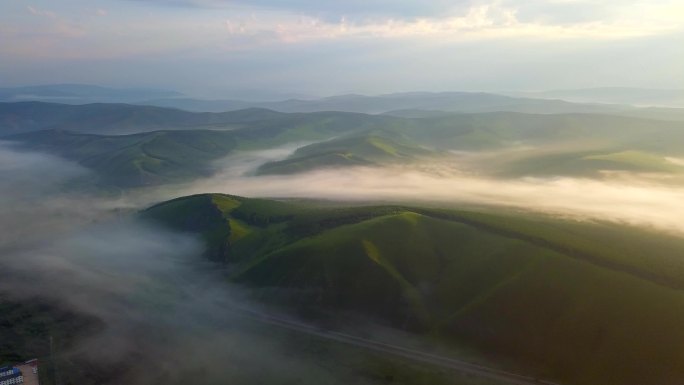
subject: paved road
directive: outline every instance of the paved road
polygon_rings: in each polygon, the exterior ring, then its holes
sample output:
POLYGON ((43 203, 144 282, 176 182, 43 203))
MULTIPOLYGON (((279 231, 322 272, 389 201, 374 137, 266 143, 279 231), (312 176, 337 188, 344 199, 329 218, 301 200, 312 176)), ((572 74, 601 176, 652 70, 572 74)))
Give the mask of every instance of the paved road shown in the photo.
POLYGON ((402 357, 416 361, 430 364, 485 378, 492 379, 506 384, 525 385, 559 385, 559 384, 479 365, 456 359, 441 356, 417 350, 363 338, 349 334, 323 329, 279 316, 260 313, 247 309, 241 309, 246 316, 257 321, 320 337, 325 339, 332 340, 402 357))

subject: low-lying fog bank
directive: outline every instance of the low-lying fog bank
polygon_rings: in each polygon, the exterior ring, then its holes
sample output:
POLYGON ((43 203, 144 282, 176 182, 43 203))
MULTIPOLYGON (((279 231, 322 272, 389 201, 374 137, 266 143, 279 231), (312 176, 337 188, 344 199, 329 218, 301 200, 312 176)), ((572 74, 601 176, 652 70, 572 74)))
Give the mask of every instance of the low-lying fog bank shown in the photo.
MULTIPOLYGON (((307 343, 293 339, 277 327, 255 321, 254 314, 270 312, 249 299, 239 288, 229 285, 221 271, 201 257, 202 245, 197 239, 155 227, 137 220, 133 215, 119 215, 119 208, 134 209, 142 200, 114 199, 69 191, 69 182, 88 173, 77 165, 48 155, 18 151, 12 147, 0 146, 0 257, 0 293, 4 299, 22 302, 38 297, 76 312, 92 316, 102 321, 104 329, 73 347, 55 354, 84 366, 77 370, 86 373, 87 383, 145 384, 156 383, 222 383, 229 377, 233 383, 298 383, 303 377, 321 383, 340 384, 364 381, 340 373, 333 365, 326 366, 306 355, 307 343)), ((64 366, 60 375, 62 379, 73 379, 64 366)))
POLYGON ((0 291, 15 298, 46 297, 103 320, 106 330, 69 352, 98 365, 128 368, 118 383, 192 382, 193 378, 202 383, 220 383, 229 376, 236 383, 251 383, 276 379, 282 383, 296 383, 303 378, 318 379, 320 383, 364 382, 350 374, 340 375, 339 366, 325 364, 298 353, 302 346, 292 346, 271 326, 259 324, 244 314, 246 309, 257 313, 263 310, 236 287, 228 285, 220 272, 200 258, 201 248, 198 240, 139 222, 130 213, 156 202, 192 193, 219 192, 252 197, 300 197, 337 200, 370 201, 465 203, 501 205, 586 218, 626 222, 684 234, 684 187, 657 185, 641 179, 606 181, 571 178, 526 179, 510 180, 486 178, 462 172, 450 164, 413 167, 329 169, 289 176, 249 176, 262 163, 287 157, 297 146, 234 155, 217 163, 223 170, 215 176, 185 185, 143 189, 113 198, 70 190, 70 183, 90 172, 77 165, 48 155, 20 151, 12 147, 0 146, 0 264, 0 291))
POLYGON ((463 172, 453 163, 398 167, 360 167, 318 170, 300 174, 280 176, 250 176, 261 163, 285 157, 292 146, 283 149, 241 154, 229 157, 221 162, 223 169, 216 176, 174 189, 165 188, 158 190, 169 196, 208 192, 217 192, 252 197, 295 197, 349 201, 437 202, 452 204, 464 203, 508 206, 579 218, 614 221, 646 226, 670 232, 684 234, 684 186, 659 184, 635 174, 618 176, 604 180, 568 177, 501 179, 479 176, 471 172, 463 172))

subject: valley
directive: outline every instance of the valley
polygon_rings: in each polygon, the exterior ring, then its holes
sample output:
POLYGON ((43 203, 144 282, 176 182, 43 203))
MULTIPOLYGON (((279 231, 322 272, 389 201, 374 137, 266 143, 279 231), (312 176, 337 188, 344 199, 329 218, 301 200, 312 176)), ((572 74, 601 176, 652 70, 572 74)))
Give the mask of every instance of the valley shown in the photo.
POLYGON ((2 104, 1 150, 6 188, 0 220, 17 222, 0 242, 7 281, 1 285, 2 339, 11 342, 0 360, 9 364, 39 356, 42 384, 186 383, 192 377, 210 385, 231 377, 241 382, 449 384, 675 385, 681 380, 684 337, 676 326, 683 322, 684 229, 679 222, 683 183, 681 122, 592 113, 535 114, 518 112, 436 113, 279 112, 253 108, 222 113, 204 113, 122 104, 72 105, 23 102, 2 104), (109 353, 97 349, 105 344, 116 347, 109 353), (260 368, 265 356, 271 363, 268 369, 260 368))
MULTIPOLYGON (((677 357, 681 341, 660 334, 664 323, 678 324, 682 315, 680 272, 676 262, 684 244, 679 238, 650 239, 656 235, 610 225, 584 224, 524 216, 385 206, 329 209, 219 195, 203 195, 177 199, 151 208, 142 214, 180 230, 200 233, 206 241, 208 258, 232 265, 230 279, 260 289, 266 297, 310 315, 323 310, 332 323, 342 322, 336 312, 352 311, 370 316, 395 327, 412 330, 433 339, 474 347, 509 360, 514 357, 517 365, 562 383, 590 383, 600 377, 603 384, 639 383, 635 378, 654 379, 651 371, 640 373, 641 368, 664 364, 649 361, 664 356, 677 357), (650 255, 646 264, 637 250, 652 242, 672 245, 672 254, 650 255), (624 356, 623 345, 641 346, 624 356), (605 247, 608 240, 619 237, 618 246, 605 247), (577 373, 589 373, 590 379, 582 379, 577 373), (540 308, 547 309, 543 314, 533 311, 540 308), (607 357, 622 357, 613 363, 607 357)), ((676 365, 663 371, 659 384, 679 376, 676 365)))
POLYGON ((100 176, 98 183, 107 187, 133 187, 185 182, 209 176, 219 171, 213 163, 237 152, 262 150, 297 142, 316 142, 299 149, 288 158, 263 165, 254 173, 264 175, 289 175, 319 169, 344 168, 357 166, 384 167, 395 165, 447 164, 486 176, 507 178, 568 176, 604 179, 612 172, 636 172, 681 182, 683 167, 672 160, 684 156, 678 144, 684 139, 679 122, 589 114, 550 114, 542 115, 498 112, 473 114, 456 114, 437 117, 407 118, 339 112, 287 113, 252 109, 216 114, 187 112, 126 105, 93 105, 79 106, 33 103, 28 111, 24 103, 4 104, 6 118, 17 122, 12 129, 0 132, 2 140, 20 143, 26 149, 44 151, 65 157, 97 172, 100 176), (56 117, 37 126, 35 121, 25 124, 13 117, 25 113, 56 117), (103 116, 103 110, 116 111, 111 120, 87 122, 83 116, 103 116), (143 132, 130 134, 123 128, 130 124, 143 132), (103 134, 107 127, 117 127, 116 134, 103 134))
POLYGON ((681 0, 616 1, 554 0, 401 1, 149 0, 3 0, 0 9, 0 385, 683 385, 684 381, 684 48, 684 5, 681 0))

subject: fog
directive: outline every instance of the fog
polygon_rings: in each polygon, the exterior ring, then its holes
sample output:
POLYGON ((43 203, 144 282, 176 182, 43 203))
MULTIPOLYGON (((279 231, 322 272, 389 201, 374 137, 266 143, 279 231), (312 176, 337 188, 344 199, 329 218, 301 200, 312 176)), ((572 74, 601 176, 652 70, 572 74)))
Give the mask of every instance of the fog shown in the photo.
POLYGON ((450 206, 454 204, 480 204, 512 207, 582 219, 612 221, 647 227, 678 234, 684 234, 684 186, 674 183, 658 183, 652 175, 622 174, 617 173, 601 179, 562 177, 542 178, 495 178, 483 176, 459 166, 458 157, 446 159, 443 164, 436 163, 390 167, 359 167, 319 170, 300 174, 280 176, 252 176, 253 172, 263 161, 277 159, 277 154, 284 158, 286 150, 292 150, 292 145, 276 150, 234 155, 220 162, 224 169, 215 176, 181 188, 181 195, 204 192, 218 192, 250 197, 296 197, 350 201, 383 201, 417 203, 435 202, 450 206))
MULTIPOLYGON (((114 197, 75 190, 78 179, 89 177, 89 171, 71 162, 40 153, 25 152, 0 143, 0 268, 0 293, 22 302, 40 297, 103 321, 104 329, 69 349, 57 353, 105 373, 112 368, 122 368, 121 373, 102 375, 113 383, 223 383, 227 377, 234 383, 292 383, 363 383, 370 380, 340 364, 337 353, 321 352, 321 342, 261 321, 259 314, 281 314, 252 299, 248 291, 228 283, 221 267, 202 259, 202 244, 190 235, 172 232, 138 220, 134 212, 156 202, 193 193, 218 192, 253 197, 298 197, 363 202, 435 203, 444 206, 482 204, 520 208, 585 220, 599 219, 633 224, 684 235, 684 187, 654 183, 648 178, 616 178, 601 180, 570 178, 493 179, 464 171, 457 162, 399 167, 329 169, 288 176, 254 176, 254 170, 265 162, 285 158, 304 142, 267 150, 236 154, 216 162, 217 175, 188 184, 136 190, 114 197)), ((375 326, 364 331, 387 340, 392 332, 375 326)), ((405 335, 400 343, 409 343, 405 335)))
MULTIPOLYGON (((364 379, 340 372, 332 365, 323 365, 329 358, 324 355, 317 358, 306 355, 313 343, 289 330, 260 321, 260 314, 281 314, 255 302, 240 288, 228 284, 221 268, 202 259, 202 242, 189 235, 172 232, 138 220, 130 210, 146 206, 146 199, 111 198, 82 192, 76 193, 72 187, 75 180, 88 175, 88 171, 75 164, 48 155, 20 151, 6 145, 0 145, 0 236, 0 293, 4 299, 30 303, 35 297, 102 321, 102 329, 74 346, 55 353, 61 362, 74 362, 87 372, 89 383, 143 384, 158 383, 225 383, 226 377, 237 383, 300 383, 302 378, 319 383, 364 383, 364 379)), ((69 380, 71 366, 58 368, 60 378, 69 380)))
POLYGON ((34 243, 44 236, 53 236, 77 224, 95 218, 100 210, 95 208, 94 201, 84 205, 80 204, 76 194, 67 195, 58 193, 60 186, 65 187, 66 182, 88 175, 89 171, 75 164, 50 155, 33 152, 23 152, 5 143, 0 142, 0 220, 3 230, 0 234, 0 248, 4 249, 12 245, 34 243), (70 206, 69 221, 63 219, 59 208, 70 206))

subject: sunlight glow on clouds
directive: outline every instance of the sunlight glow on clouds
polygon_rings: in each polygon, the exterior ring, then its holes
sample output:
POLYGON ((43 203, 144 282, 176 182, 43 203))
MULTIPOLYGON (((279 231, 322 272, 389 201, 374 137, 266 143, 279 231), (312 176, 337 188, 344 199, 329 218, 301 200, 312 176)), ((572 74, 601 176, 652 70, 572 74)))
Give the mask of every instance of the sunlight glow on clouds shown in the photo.
POLYGON ((547 178, 524 178, 513 180, 498 180, 456 173, 424 171, 401 167, 389 168, 356 167, 343 169, 318 170, 300 174, 281 176, 239 177, 230 171, 196 183, 179 195, 212 191, 255 197, 306 197, 316 199, 367 201, 466 203, 507 206, 582 219, 605 220, 655 228, 676 234, 684 234, 684 225, 681 220, 684 215, 684 189, 678 186, 659 185, 633 177, 628 181, 606 181, 567 177, 547 178))
MULTIPOLYGON (((136 8, 139 2, 147 6, 136 10, 118 9, 118 13, 109 12, 100 6, 106 1, 97 2, 88 16, 81 11, 57 12, 55 3, 41 7, 29 4, 23 9, 37 19, 26 23, 12 23, 15 33, 5 37, 9 43, 0 50, 10 54, 34 55, 38 57, 83 55, 110 56, 185 49, 200 46, 240 49, 255 49, 264 44, 280 43, 293 44, 328 40, 420 38, 447 42, 480 39, 498 39, 521 38, 537 40, 572 39, 620 39, 669 33, 681 29, 684 18, 684 6, 668 1, 637 3, 627 11, 616 9, 609 17, 599 20, 592 19, 575 22, 549 22, 542 11, 538 16, 521 18, 519 14, 535 2, 494 1, 465 4, 458 9, 444 8, 444 14, 412 17, 347 15, 340 12, 336 20, 309 14, 298 9, 284 10, 274 4, 269 8, 261 1, 262 9, 220 1, 199 2, 175 1, 169 2, 129 1, 129 8, 136 8), (150 4, 181 4, 200 7, 181 10, 148 8, 150 4), (206 9, 202 6, 222 6, 218 9, 206 9), (70 44, 78 44, 78 49, 71 49, 70 44)), ((585 4, 574 0, 555 0, 543 3, 560 7, 557 12, 563 11, 568 4, 585 4)))
POLYGON ((523 37, 546 40, 573 38, 589 38, 616 39, 651 35, 675 31, 682 26, 677 17, 658 8, 648 9, 652 18, 658 16, 660 22, 647 22, 642 18, 624 18, 609 22, 601 21, 592 21, 573 24, 547 24, 540 22, 523 22, 518 19, 516 10, 494 3, 470 7, 464 15, 441 18, 419 18, 414 20, 390 19, 361 22, 351 21, 344 17, 338 22, 327 22, 322 19, 301 16, 279 20, 275 22, 253 18, 239 19, 228 19, 225 24, 230 35, 257 35, 271 32, 282 41, 289 43, 311 40, 343 38, 347 37, 362 38, 391 38, 414 37, 437 38, 449 40, 488 39, 499 39, 523 37))
MULTIPOLYGON (((434 1, 352 0, 295 0, 286 2, 271 0, 68 0, 5 0, 0 3, 0 71, 16 75, 0 86, 42 82, 77 82, 112 83, 109 79, 120 76, 108 69, 92 66, 93 62, 120 61, 114 68, 127 68, 128 75, 140 73, 139 82, 164 75, 159 66, 181 68, 189 76, 198 76, 199 67, 206 78, 192 83, 216 84, 215 78, 225 78, 224 83, 251 82, 272 76, 273 66, 287 72, 292 82, 299 82, 302 77, 329 74, 329 63, 348 63, 350 69, 360 61, 373 59, 373 67, 389 69, 401 74, 446 71, 446 68, 424 68, 442 63, 460 64, 467 79, 496 78, 491 56, 500 53, 510 63, 499 71, 520 69, 529 73, 498 73, 498 78, 522 79, 539 73, 539 69, 525 66, 552 64, 562 73, 587 64, 588 57, 597 62, 613 61, 614 70, 604 70, 584 83, 595 86, 602 78, 606 85, 623 84, 622 79, 634 79, 632 64, 615 60, 627 56, 627 50, 659 58, 658 69, 647 73, 658 81, 651 86, 674 87, 671 83, 684 83, 684 75, 677 75, 677 67, 684 66, 684 54, 677 44, 684 33, 684 4, 679 0, 640 1, 636 0, 480 0, 434 1), (40 80, 28 72, 40 64, 65 68, 50 79, 40 80), (281 65, 284 56, 306 59, 300 73, 281 65), (225 69, 234 67, 255 74, 229 78, 225 69), (562 60, 557 54, 559 41, 563 44, 562 60), (616 47, 623 47, 620 53, 605 53, 616 47), (425 56, 440 58, 426 63, 425 56), (604 74, 615 75, 615 80, 608 80, 604 74), (149 66, 144 75, 141 65, 149 66), (660 39, 656 44, 646 39, 660 39)), ((353 82, 366 84, 377 77, 365 70, 345 75, 360 74, 353 82)), ((175 87, 172 83, 185 77, 175 73, 166 84, 157 80, 149 86, 175 87)), ((560 84, 552 87, 568 87, 572 85, 560 84)), ((500 89, 520 86, 502 85, 500 89)), ((351 88, 333 92, 351 92, 351 88)))

